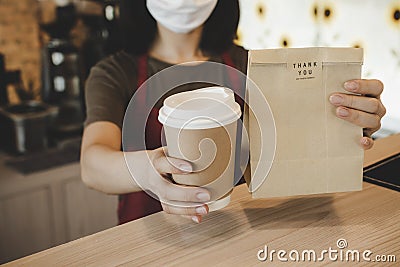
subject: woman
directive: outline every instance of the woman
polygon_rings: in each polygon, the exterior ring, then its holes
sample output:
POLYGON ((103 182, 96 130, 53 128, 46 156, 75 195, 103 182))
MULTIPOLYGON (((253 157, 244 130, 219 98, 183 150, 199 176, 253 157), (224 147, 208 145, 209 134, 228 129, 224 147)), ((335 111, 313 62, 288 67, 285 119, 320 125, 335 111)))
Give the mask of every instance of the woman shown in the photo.
MULTIPOLYGON (((170 174, 178 173, 183 174, 191 172, 192 168, 188 162, 173 158, 167 158, 160 146, 159 138, 161 127, 154 117, 149 119, 148 127, 154 137, 147 143, 147 150, 143 150, 126 153, 134 176, 148 178, 148 187, 143 189, 133 180, 125 163, 124 155, 121 151, 121 133, 123 117, 130 99, 138 87, 149 77, 163 69, 176 64, 193 61, 213 61, 235 66, 239 70, 245 73, 247 65, 247 52, 233 43, 239 20, 239 5, 237 0, 149 0, 135 1, 125 0, 121 6, 121 18, 125 27, 126 42, 124 50, 104 60, 92 69, 86 88, 87 119, 83 136, 81 161, 82 167, 82 179, 88 186, 109 194, 120 194, 120 199, 118 212, 120 224, 162 210, 169 213, 187 216, 199 224, 203 215, 208 214, 208 207, 205 203, 211 198, 209 193, 205 188, 180 186, 170 182, 166 177, 170 174), (197 207, 181 207, 160 203, 146 194, 142 189, 151 191, 161 198, 167 200, 198 203, 197 207)), ((344 86, 347 91, 360 94, 356 96, 339 93, 331 95, 330 100, 337 108, 337 116, 364 128, 365 135, 360 141, 360 145, 366 150, 374 145, 370 135, 380 127, 380 120, 386 111, 379 98, 384 86, 377 80, 356 80, 346 82, 344 86)), ((146 95, 157 93, 146 87, 146 95)), ((194 89, 188 87, 183 90, 194 89)))

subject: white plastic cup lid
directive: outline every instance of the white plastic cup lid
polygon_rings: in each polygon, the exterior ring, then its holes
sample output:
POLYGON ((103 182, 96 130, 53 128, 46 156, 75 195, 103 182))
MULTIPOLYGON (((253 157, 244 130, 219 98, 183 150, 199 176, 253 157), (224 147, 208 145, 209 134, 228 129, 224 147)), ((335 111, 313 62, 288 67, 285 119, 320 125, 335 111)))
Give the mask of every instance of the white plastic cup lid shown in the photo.
POLYGON ((163 107, 160 109, 158 119, 164 125, 175 128, 192 129, 201 129, 214 128, 230 124, 239 119, 241 115, 240 105, 235 102, 234 94, 232 90, 224 87, 209 87, 201 89, 179 93, 171 96, 165 99, 163 107))

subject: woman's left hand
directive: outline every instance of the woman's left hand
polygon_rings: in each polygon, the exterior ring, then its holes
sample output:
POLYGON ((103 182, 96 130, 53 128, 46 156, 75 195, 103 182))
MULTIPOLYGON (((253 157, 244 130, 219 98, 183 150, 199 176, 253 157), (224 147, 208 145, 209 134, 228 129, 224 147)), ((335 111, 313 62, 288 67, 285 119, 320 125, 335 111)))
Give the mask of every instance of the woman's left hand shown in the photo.
POLYGON ((373 145, 373 141, 371 137, 371 134, 378 130, 381 126, 381 118, 385 115, 386 110, 380 99, 380 96, 383 90, 383 83, 378 80, 367 80, 361 79, 359 80, 352 80, 348 81, 343 85, 346 91, 357 94, 358 95, 354 95, 342 93, 335 93, 331 95, 329 99, 331 103, 337 107, 336 111, 336 115, 340 118, 350 122, 363 128, 364 136, 360 141, 361 146, 366 150, 371 148, 373 145))

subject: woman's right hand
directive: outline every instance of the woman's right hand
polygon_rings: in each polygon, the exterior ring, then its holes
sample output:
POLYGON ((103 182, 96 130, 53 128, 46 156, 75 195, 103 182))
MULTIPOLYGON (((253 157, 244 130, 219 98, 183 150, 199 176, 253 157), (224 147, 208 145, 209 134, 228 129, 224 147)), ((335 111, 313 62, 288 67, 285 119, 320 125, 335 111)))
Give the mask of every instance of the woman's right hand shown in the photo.
POLYGON ((209 210, 206 202, 210 200, 210 193, 205 188, 190 186, 178 185, 173 183, 168 178, 172 174, 187 174, 192 171, 192 167, 190 163, 185 160, 169 157, 165 154, 165 148, 162 147, 148 152, 148 155, 154 168, 149 167, 148 182, 147 189, 148 189, 158 196, 164 211, 171 214, 182 215, 186 217, 190 217, 194 222, 200 223, 203 215, 207 214, 209 210))

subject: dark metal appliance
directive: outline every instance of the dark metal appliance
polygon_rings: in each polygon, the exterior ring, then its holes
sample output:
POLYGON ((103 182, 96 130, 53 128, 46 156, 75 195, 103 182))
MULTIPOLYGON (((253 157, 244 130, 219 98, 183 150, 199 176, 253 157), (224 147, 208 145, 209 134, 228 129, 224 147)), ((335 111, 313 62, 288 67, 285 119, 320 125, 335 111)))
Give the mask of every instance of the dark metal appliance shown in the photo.
POLYGON ((8 105, 0 107, 0 123, 1 127, 0 134, 0 147, 6 151, 13 154, 24 154, 30 152, 40 151, 47 148, 49 142, 48 135, 52 122, 57 114, 58 110, 56 107, 48 105, 38 101, 28 101, 20 104, 8 105))
POLYGON ((78 49, 71 43, 69 36, 71 29, 75 26, 77 18, 76 10, 74 4, 69 4, 65 6, 56 7, 56 17, 54 21, 41 25, 41 28, 48 33, 51 39, 42 49, 42 101, 58 107, 59 111, 52 128, 52 136, 55 138, 61 138, 68 137, 72 135, 79 135, 83 127, 83 123, 84 117, 81 98, 82 88, 78 49))

